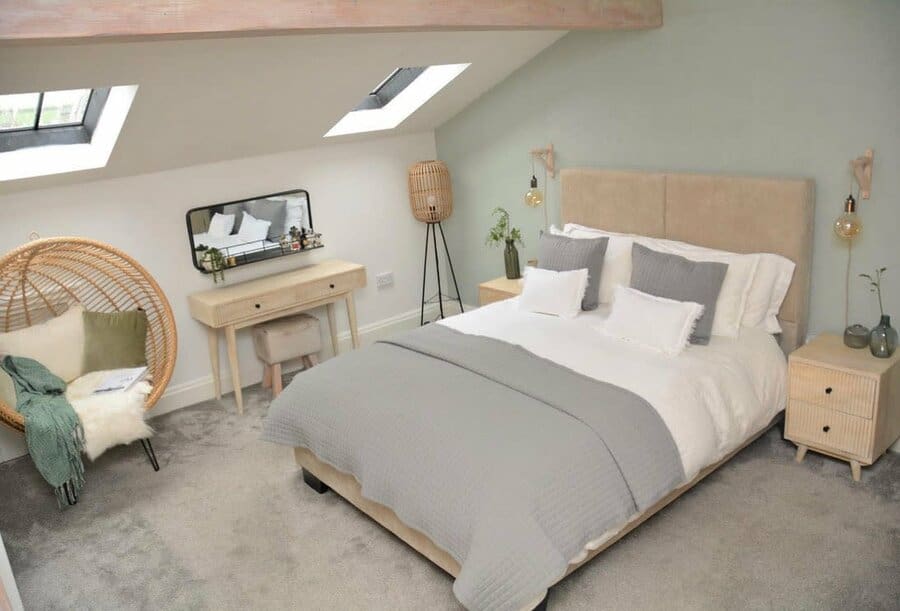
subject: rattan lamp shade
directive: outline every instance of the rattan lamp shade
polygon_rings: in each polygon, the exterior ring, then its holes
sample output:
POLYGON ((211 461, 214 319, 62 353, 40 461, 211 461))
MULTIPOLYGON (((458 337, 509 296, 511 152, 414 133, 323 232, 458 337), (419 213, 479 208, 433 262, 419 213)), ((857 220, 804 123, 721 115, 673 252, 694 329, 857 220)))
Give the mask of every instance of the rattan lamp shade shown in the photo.
MULTIPOLYGON (((142 309, 146 312, 148 323, 146 350, 147 363, 153 387, 145 405, 148 410, 157 402, 165 389, 174 369, 177 349, 176 327, 171 307, 158 284, 143 267, 128 255, 111 246, 96 241, 80 238, 60 237, 35 240, 12 251, 0 259, 0 333, 10 332, 43 322, 64 312, 69 306, 80 304, 90 311, 109 312, 142 309)), ((24 431, 24 419, 14 408, 0 400, 0 421, 19 431, 24 431)))
POLYGON ((445 220, 452 214, 453 206, 452 190, 449 172, 445 163, 441 161, 431 160, 418 162, 409 169, 408 182, 411 209, 414 216, 419 221, 429 223, 436 223, 445 220))

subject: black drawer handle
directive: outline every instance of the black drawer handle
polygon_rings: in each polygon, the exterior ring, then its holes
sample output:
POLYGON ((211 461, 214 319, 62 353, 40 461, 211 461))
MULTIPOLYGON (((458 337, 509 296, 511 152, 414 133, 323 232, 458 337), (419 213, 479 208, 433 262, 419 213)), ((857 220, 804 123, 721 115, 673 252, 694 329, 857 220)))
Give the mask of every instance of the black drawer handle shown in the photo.
POLYGON ((832 393, 833 389, 832 387, 826 387, 825 389, 825 393, 830 395, 832 393))
POLYGON ((335 286, 333 283, 328 286, 332 289, 336 288, 335 287, 335 286))
POLYGON ((830 427, 831 426, 828 425, 824 426, 823 429, 822 429, 824 433, 828 433, 830 431, 830 427))
POLYGON ((261 304, 257 303, 256 302, 255 307, 256 309, 260 309, 261 308, 261 304))

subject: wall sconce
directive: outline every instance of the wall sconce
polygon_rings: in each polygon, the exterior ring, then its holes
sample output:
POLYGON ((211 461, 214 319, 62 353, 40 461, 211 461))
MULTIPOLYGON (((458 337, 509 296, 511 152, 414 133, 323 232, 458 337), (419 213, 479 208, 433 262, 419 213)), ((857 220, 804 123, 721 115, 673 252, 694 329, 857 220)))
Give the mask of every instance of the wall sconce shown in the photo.
MULTIPOLYGON (((539 207, 545 203, 545 198, 544 194, 539 187, 535 171, 535 159, 539 160, 544 166, 546 171, 545 177, 555 178, 555 162, 553 145, 551 144, 545 148, 532 149, 529 153, 531 159, 532 171, 532 175, 529 188, 524 197, 525 204, 531 207, 539 207)), ((549 221, 547 208, 544 205, 545 229, 549 229, 549 221)))
POLYGON ((873 149, 867 149, 863 155, 851 161, 850 166, 854 177, 859 187, 859 197, 866 200, 870 198, 870 193, 872 177, 872 170, 874 155, 873 149))

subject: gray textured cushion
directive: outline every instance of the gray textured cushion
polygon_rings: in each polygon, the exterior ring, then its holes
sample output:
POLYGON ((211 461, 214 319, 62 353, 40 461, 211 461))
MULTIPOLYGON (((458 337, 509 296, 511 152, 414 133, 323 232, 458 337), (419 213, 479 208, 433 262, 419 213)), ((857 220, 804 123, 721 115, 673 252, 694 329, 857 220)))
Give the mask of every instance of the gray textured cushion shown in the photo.
POLYGON ((252 216, 257 219, 271 222, 267 236, 268 240, 277 242, 285 232, 286 208, 286 200, 264 199, 248 201, 244 203, 244 209, 252 216))
POLYGON ((704 305, 704 311, 689 341, 694 344, 708 344, 711 334, 718 296, 728 268, 728 264, 717 262, 696 262, 677 255, 658 252, 635 242, 632 248, 632 266, 631 287, 648 294, 680 301, 689 301, 704 305))
POLYGON ((600 279, 604 257, 608 242, 608 237, 592 239, 577 239, 545 233, 540 238, 538 262, 540 268, 556 271, 569 271, 583 269, 588 269, 588 283, 582 303, 582 310, 592 310, 598 308, 600 279))

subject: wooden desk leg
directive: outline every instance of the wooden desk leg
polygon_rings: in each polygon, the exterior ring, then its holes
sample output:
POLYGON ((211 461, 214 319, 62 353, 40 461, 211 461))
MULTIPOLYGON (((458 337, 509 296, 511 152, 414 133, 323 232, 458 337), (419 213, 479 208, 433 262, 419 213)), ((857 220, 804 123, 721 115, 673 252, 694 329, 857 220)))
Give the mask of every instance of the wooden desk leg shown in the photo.
POLYGON ((215 399, 221 400, 221 386, 219 354, 218 329, 207 327, 207 335, 212 377, 214 386, 215 399))
POLYGON ((359 349, 359 340, 354 298, 352 291, 346 294, 345 299, 352 342, 353 349, 359 349))
POLYGON ((228 325, 225 329, 227 348, 231 374, 238 414, 243 414, 243 406, 241 385, 238 356, 236 341, 236 331, 234 326, 228 325))
POLYGON ((861 465, 859 461, 851 460, 850 462, 852 478, 855 482, 859 482, 861 478, 861 465))
POLYGON ((338 342, 335 312, 335 304, 331 302, 326 305, 327 315, 333 351, 333 355, 338 356, 338 342))

